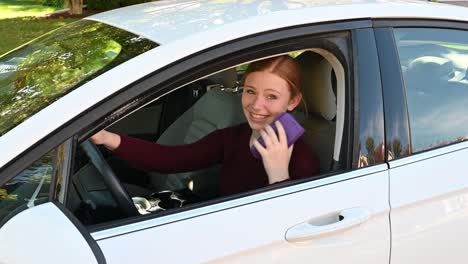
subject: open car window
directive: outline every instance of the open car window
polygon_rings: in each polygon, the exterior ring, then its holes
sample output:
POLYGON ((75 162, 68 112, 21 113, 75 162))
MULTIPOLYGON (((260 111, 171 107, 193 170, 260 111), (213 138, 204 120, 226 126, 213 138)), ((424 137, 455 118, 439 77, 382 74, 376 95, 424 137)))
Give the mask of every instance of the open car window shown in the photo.
MULTIPOLYGON (((176 146, 194 143, 211 133, 218 130, 246 123, 241 101, 244 77, 249 62, 204 77, 189 83, 150 103, 105 129, 114 133, 123 134, 167 146, 176 146)), ((298 63, 304 76, 303 101, 291 114, 305 129, 304 142, 311 147, 320 160, 320 175, 341 169, 338 165, 344 122, 344 106, 337 105, 344 102, 345 78, 343 67, 337 59, 331 61, 327 58, 335 57, 331 53, 321 49, 296 52, 292 56, 298 63)), ((221 165, 215 165, 191 171, 176 173, 169 173, 161 171, 143 171, 133 166, 101 147, 101 152, 134 203, 140 215, 164 213, 186 206, 205 202, 224 197, 220 192, 221 165)), ((86 225, 93 225, 126 217, 119 208, 118 203, 107 187, 98 168, 79 146, 73 171, 72 186, 69 192, 69 209, 86 225)))

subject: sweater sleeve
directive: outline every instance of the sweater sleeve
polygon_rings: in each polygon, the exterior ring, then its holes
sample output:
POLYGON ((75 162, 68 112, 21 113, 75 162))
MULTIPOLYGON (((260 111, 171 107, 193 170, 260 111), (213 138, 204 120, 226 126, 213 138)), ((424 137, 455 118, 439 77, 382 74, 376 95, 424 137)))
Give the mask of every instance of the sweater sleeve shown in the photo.
POLYGON ((319 174, 320 170, 319 168, 320 164, 319 160, 317 156, 313 151, 311 147, 301 138, 294 146, 293 152, 289 166, 290 179, 297 179, 304 178, 312 176, 319 174))
POLYGON ((215 164, 221 162, 223 158, 223 138, 224 130, 218 130, 211 133, 198 141, 191 144, 171 146, 167 146, 130 137, 125 135, 121 135, 121 142, 118 148, 111 153, 126 161, 132 166, 138 169, 146 171, 156 171, 164 173, 172 173, 185 172, 205 168, 215 164))

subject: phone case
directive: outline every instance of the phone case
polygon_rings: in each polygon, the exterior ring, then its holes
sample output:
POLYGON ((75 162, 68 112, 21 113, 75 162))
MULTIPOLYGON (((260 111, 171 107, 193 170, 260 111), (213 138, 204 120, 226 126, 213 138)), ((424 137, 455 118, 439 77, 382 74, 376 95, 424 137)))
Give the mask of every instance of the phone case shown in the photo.
MULTIPOLYGON (((287 139, 288 147, 295 143, 300 136, 304 133, 304 129, 294 118, 290 113, 284 112, 275 119, 271 125, 277 136, 278 132, 275 123, 278 119, 284 127, 286 133, 287 139)), ((253 145, 250 149, 254 157, 261 159, 261 155, 253 145)), ((261 136, 258 140, 261 145, 265 147, 264 139, 261 136)))

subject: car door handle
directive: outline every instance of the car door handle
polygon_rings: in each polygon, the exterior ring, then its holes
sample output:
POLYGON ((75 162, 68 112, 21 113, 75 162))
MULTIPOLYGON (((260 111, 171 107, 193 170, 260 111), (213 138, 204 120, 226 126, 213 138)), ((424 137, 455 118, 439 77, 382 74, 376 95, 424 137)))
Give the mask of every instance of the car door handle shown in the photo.
POLYGON ((310 240, 320 237, 333 234, 337 232, 344 231, 360 225, 369 219, 371 214, 367 208, 357 207, 343 210, 335 213, 329 214, 308 220, 308 221, 301 223, 290 228, 286 232, 285 237, 288 242, 298 242, 310 240))

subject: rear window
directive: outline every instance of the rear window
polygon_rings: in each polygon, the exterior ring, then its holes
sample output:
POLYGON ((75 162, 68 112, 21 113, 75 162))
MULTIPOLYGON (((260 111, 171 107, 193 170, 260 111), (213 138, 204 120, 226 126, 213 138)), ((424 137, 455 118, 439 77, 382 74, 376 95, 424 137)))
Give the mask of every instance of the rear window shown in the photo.
POLYGON ((435 28, 400 28, 394 30, 405 85, 410 126, 412 149, 414 153, 436 148, 459 142, 468 140, 468 116, 466 112, 468 104, 468 31, 462 30, 435 28))
POLYGON ((51 32, 15 50, 0 57, 0 136, 4 134, 34 114, 60 98, 77 87, 116 66, 159 45, 142 37, 102 23, 88 20, 81 20, 51 32))

